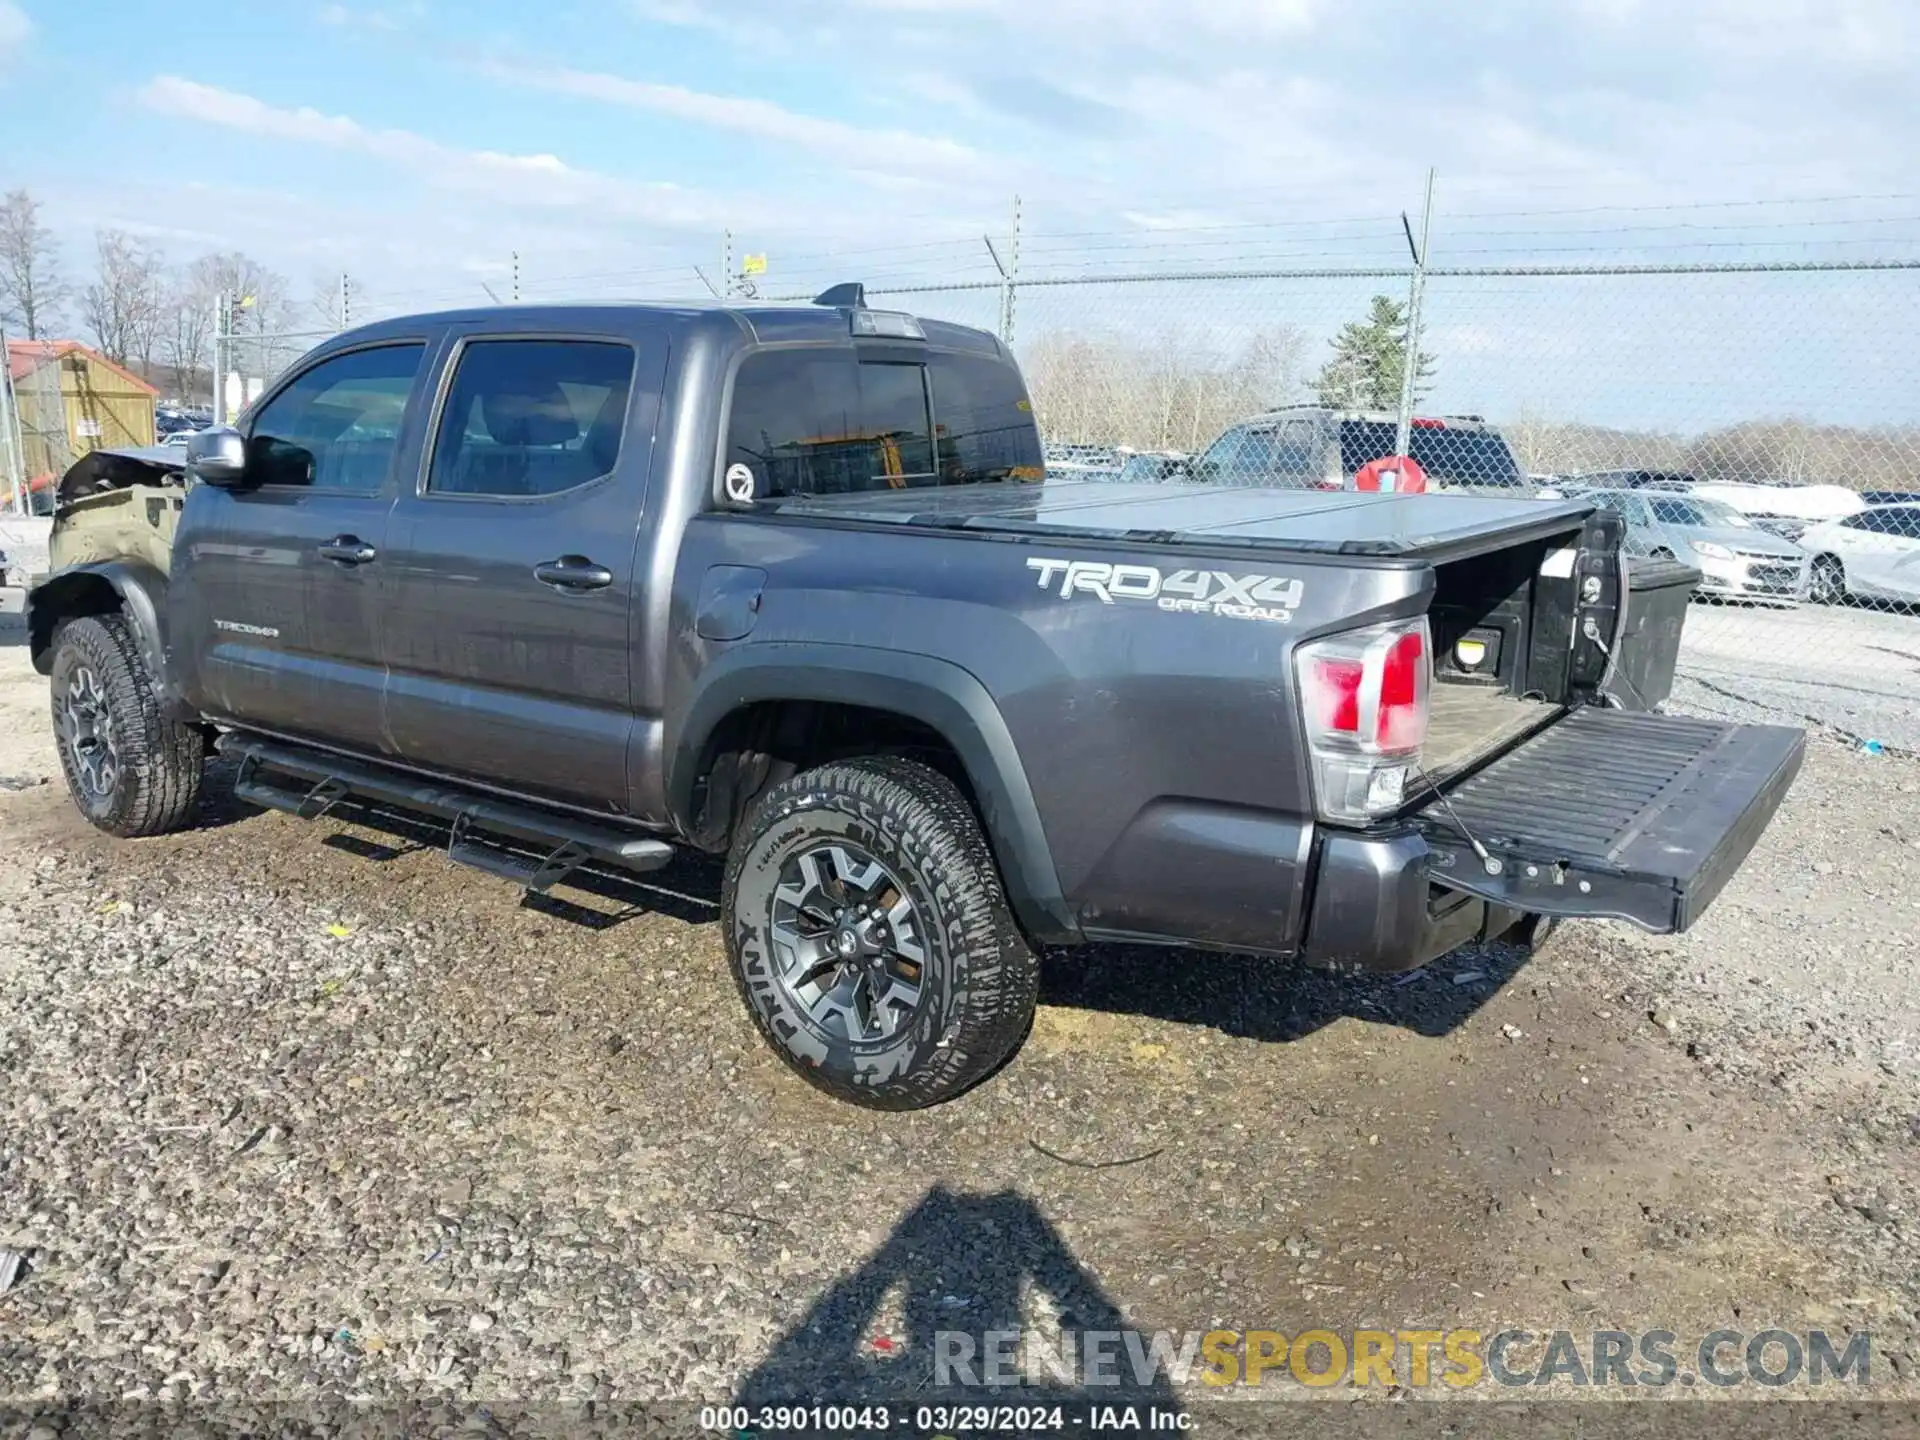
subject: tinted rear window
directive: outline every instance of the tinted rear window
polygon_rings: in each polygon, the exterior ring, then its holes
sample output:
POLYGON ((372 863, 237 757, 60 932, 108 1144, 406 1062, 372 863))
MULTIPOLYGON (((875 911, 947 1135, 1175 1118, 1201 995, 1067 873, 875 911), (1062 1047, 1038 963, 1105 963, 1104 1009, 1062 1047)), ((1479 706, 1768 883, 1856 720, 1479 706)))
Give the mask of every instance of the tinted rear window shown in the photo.
POLYGON ((1017 368, 981 356, 937 353, 928 356, 941 485, 1013 479, 1038 480, 1044 463, 1032 407, 1017 368))
MULTIPOLYGON (((1524 484, 1516 462, 1504 439, 1493 431, 1415 426, 1410 432, 1410 456, 1433 479, 1458 485, 1516 487, 1524 484)), ((1349 476, 1373 460, 1394 454, 1397 427, 1384 422, 1344 421, 1341 426, 1342 467, 1349 476)))
POLYGON ((1039 476, 1042 464, 1039 438, 1017 369, 980 357, 930 352, 922 359, 860 359, 852 349, 772 350, 747 357, 736 376, 725 465, 744 465, 753 473, 756 497, 842 494, 1039 476))

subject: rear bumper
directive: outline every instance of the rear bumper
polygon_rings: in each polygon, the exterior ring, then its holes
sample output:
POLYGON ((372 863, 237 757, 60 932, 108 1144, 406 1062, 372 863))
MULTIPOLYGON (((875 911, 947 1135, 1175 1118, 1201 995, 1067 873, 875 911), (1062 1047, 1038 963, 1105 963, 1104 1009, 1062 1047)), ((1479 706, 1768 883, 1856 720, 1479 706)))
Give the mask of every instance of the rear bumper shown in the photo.
POLYGON ((1468 942, 1498 938, 1524 917, 1525 911, 1437 885, 1433 873, 1435 853, 1417 829, 1382 835, 1322 831, 1302 956, 1310 965, 1345 972, 1390 972, 1413 969, 1468 942))

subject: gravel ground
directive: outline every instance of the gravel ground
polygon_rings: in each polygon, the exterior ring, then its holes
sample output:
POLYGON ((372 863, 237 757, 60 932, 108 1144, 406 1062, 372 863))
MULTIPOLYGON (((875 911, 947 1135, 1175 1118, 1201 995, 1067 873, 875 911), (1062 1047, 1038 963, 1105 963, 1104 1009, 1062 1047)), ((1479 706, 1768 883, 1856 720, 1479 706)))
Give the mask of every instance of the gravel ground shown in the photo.
POLYGON ((1717 603, 1695 603, 1689 607, 1673 697, 1675 709, 1747 722, 1810 724, 1847 738, 1875 740, 1910 754, 1920 754, 1920 611, 1887 605, 1803 606, 1789 610, 1717 603))
POLYGON ((1170 1329, 1392 1326, 1872 1330, 1874 1395, 1919 1398, 1920 916, 1920 763, 1818 742, 1783 814, 1705 922, 1677 941, 1592 923, 1563 925, 1531 957, 1507 946, 1458 953, 1404 981, 1349 983, 1258 960, 1114 949, 1051 957, 1035 1032, 1009 1068, 961 1101, 911 1116, 873 1115, 817 1097, 759 1045, 723 968, 713 866, 692 864, 534 909, 503 883, 449 866, 429 831, 243 812, 216 780, 198 831, 158 841, 114 843, 82 825, 58 784, 40 682, 0 629, 0 892, 0 1239, 29 1263, 0 1300, 0 1398, 200 1396, 713 1401, 911 1387, 927 1373, 927 1331, 1006 1321, 1170 1329))

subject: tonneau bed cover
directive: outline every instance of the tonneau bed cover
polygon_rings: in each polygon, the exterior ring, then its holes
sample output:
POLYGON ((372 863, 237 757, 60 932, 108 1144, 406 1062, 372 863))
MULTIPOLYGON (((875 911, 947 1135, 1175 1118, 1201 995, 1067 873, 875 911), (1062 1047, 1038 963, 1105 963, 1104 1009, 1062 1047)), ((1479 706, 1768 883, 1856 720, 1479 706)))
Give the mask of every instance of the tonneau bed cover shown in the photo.
POLYGON ((997 534, 1305 551, 1359 557, 1439 561, 1576 530, 1593 508, 1589 502, 1426 494, 1379 494, 1167 483, 1159 484, 1052 480, 1042 484, 1012 482, 787 498, 762 502, 761 511, 789 517, 997 534))

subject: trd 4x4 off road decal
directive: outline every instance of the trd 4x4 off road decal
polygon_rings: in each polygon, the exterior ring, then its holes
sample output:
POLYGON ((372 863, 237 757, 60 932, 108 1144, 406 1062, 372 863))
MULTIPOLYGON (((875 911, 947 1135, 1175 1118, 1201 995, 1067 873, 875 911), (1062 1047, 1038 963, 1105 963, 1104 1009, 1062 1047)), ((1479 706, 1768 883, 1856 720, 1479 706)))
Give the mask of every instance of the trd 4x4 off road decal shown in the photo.
POLYGON ((1134 564, 1111 564, 1050 558, 1028 558, 1027 567, 1036 572, 1039 588, 1056 588, 1063 599, 1086 593, 1109 605, 1121 601, 1151 601, 1165 611, 1288 623, 1302 600, 1304 586, 1300 580, 1266 575, 1237 575, 1223 571, 1184 569, 1166 575, 1156 567, 1134 564))

